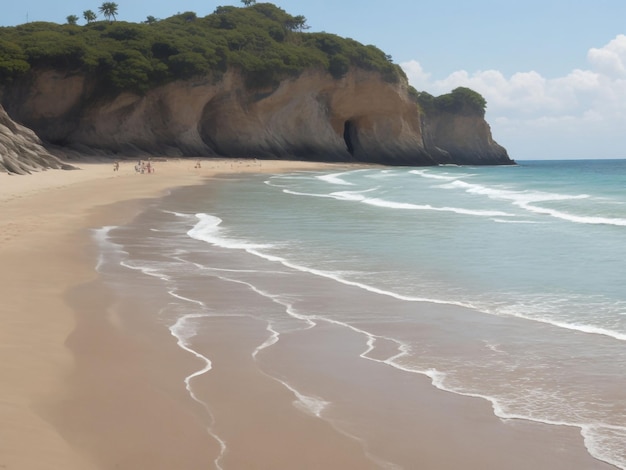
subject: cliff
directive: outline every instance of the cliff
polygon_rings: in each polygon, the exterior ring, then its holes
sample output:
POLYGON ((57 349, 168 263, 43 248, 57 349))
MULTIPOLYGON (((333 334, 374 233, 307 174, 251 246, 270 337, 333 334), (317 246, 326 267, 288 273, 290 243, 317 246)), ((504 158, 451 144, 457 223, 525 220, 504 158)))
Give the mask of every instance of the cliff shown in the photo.
POLYGON ((5 172, 19 174, 25 174, 50 168, 59 169, 72 169, 73 167, 62 162, 56 157, 49 153, 43 146, 40 140, 33 131, 14 122, 7 114, 0 104, 0 171, 5 172))
POLYGON ((424 128, 424 141, 426 149, 436 157, 437 163, 442 164, 475 165, 510 164, 515 163, 509 158, 505 149, 493 140, 489 124, 482 117, 460 113, 441 112, 432 113, 426 121, 424 128))
MULTIPOLYGON (((68 152, 108 154, 131 157, 147 155, 245 157, 377 163, 392 165, 434 165, 440 163, 489 164, 512 164, 505 149, 494 142, 484 116, 485 100, 472 90, 460 88, 438 98, 412 90, 402 69, 377 47, 323 32, 308 33, 305 17, 291 15, 271 3, 250 2, 244 7, 220 6, 202 19, 190 11, 161 20, 139 23, 116 21, 91 21, 84 25, 37 22, 0 29, 0 102, 12 119, 33 130, 44 142, 68 152)), ((21 154, 25 166, 31 159, 26 144, 18 139, 11 142, 14 154, 21 154)))
POLYGON ((94 96, 95 85, 87 75, 48 69, 35 70, 30 79, 4 89, 1 100, 13 118, 32 129, 45 142, 88 153, 94 151, 131 156, 144 155, 245 157, 379 163, 393 165, 433 165, 441 163, 476 164, 510 164, 506 150, 493 141, 489 127, 482 116, 435 112, 426 114, 410 96, 406 82, 388 83, 376 72, 353 68, 339 80, 322 70, 308 69, 296 78, 284 79, 277 86, 250 91, 245 84, 245 75, 229 69, 217 82, 209 77, 175 81, 143 93, 122 92, 106 99, 94 96))

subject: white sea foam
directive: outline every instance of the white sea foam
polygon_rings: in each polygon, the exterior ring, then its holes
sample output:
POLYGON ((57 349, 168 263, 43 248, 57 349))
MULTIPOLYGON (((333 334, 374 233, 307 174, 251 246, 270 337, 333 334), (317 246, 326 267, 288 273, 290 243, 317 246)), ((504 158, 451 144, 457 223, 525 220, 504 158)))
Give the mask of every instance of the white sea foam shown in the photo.
POLYGON ((239 240, 226 236, 222 236, 222 231, 220 225, 223 221, 218 217, 202 213, 200 213, 195 216, 199 220, 194 227, 187 232, 189 236, 195 239, 207 242, 213 245, 225 248, 249 250, 256 249, 271 248, 271 245, 250 243, 244 240, 239 240))
POLYGON ((525 220, 505 219, 501 219, 493 218, 492 220, 497 223, 501 223, 522 224, 537 224, 541 222, 535 221, 525 220))
POLYGON ((582 216, 546 208, 539 207, 529 204, 523 206, 527 211, 545 215, 549 215, 553 217, 571 222, 583 224, 602 225, 626 226, 626 219, 620 218, 601 217, 595 216, 582 216))
POLYGON ((258 353, 265 349, 270 347, 275 344, 279 341, 280 335, 278 331, 274 329, 271 322, 267 322, 266 330, 271 334, 262 344, 255 348, 251 356, 256 360, 258 353))
POLYGON ((427 204, 419 204, 391 201, 379 198, 369 198, 363 195, 367 191, 360 191, 350 192, 344 191, 331 193, 329 196, 339 200, 359 202, 373 206, 384 208, 406 210, 413 210, 449 212, 465 215, 470 215, 492 217, 500 216, 503 217, 512 216, 514 215, 502 211, 486 210, 476 210, 452 207, 438 207, 427 204))
POLYGON ((353 172, 341 172, 339 173, 328 174, 320 175, 316 176, 316 178, 322 181, 333 184, 338 185, 346 185, 353 186, 354 184, 343 179, 342 176, 353 172))
MULTIPOLYGON (((179 294, 174 290, 170 290, 169 289, 168 294, 180 300, 182 300, 186 302, 193 303, 197 305, 202 308, 206 307, 204 303, 204 302, 186 297, 179 294)), ((208 316, 205 313, 204 317, 208 316)))
POLYGON ((280 383, 294 394, 296 398, 294 402, 294 406, 303 411, 311 414, 319 418, 322 418, 322 413, 331 403, 318 397, 303 394, 287 382, 277 377, 271 377, 280 383))
POLYGON ((332 198, 332 196, 328 194, 307 193, 303 192, 295 191, 287 189, 283 189, 282 192, 286 194, 288 194, 300 196, 304 196, 320 198, 332 198))
POLYGON ((516 191, 508 189, 495 187, 489 187, 479 184, 469 183, 456 179, 448 184, 441 185, 441 187, 456 188, 462 189, 471 194, 475 194, 484 195, 490 198, 498 200, 504 200, 511 201, 517 205, 522 206, 534 202, 557 201, 586 199, 591 196, 584 194, 573 195, 554 193, 550 193, 539 191, 531 191, 527 190, 521 191, 516 191))
POLYGON ((309 193, 295 191, 287 189, 283 189, 283 193, 288 194, 302 196, 314 197, 321 198, 326 198, 340 200, 347 200, 360 201, 361 199, 360 195, 369 192, 374 191, 379 188, 370 188, 366 189, 357 191, 353 191, 335 192, 327 194, 309 193))
MULTIPOLYGON (((222 470, 221 463, 227 449, 226 442, 212 430, 215 424, 215 419, 207 403, 200 399, 193 390, 191 383, 194 379, 209 372, 212 368, 212 363, 210 359, 190 347, 189 341, 196 333, 196 329, 188 324, 192 321, 208 317, 213 315, 206 313, 195 313, 184 315, 178 318, 174 324, 169 327, 170 334, 177 340, 178 347, 188 352, 200 360, 205 365, 201 368, 184 378, 184 381, 187 392, 192 399, 203 407, 212 422, 207 429, 208 433, 217 441, 221 451, 214 461, 216 468, 222 470)), ((169 291, 171 295, 179 299, 199 303, 198 301, 186 298, 177 294, 173 291, 169 291)))
POLYGON ((622 218, 617 218, 579 215, 544 207, 537 205, 543 202, 549 202, 590 199, 589 194, 563 194, 538 191, 516 191, 504 188, 490 187, 478 184, 469 183, 456 179, 448 183, 441 185, 442 188, 457 189, 461 189, 471 194, 483 195, 495 200, 500 200, 509 202, 522 209, 535 214, 545 215, 575 223, 599 225, 603 225, 626 226, 626 219, 622 218))
MULTIPOLYGON (((187 262, 192 264, 199 269, 204 270, 213 271, 216 273, 240 273, 255 274, 262 273, 268 275, 274 275, 286 274, 286 271, 282 270, 266 270, 250 269, 228 268, 221 268, 203 265, 192 261, 188 261, 181 258, 176 258, 183 262, 187 262)), ((229 278, 218 276, 220 279, 229 280, 229 278)))
POLYGON ((421 177, 438 180, 449 181, 453 181, 463 177, 470 177, 474 175, 470 174, 449 174, 435 173, 429 170, 423 169, 425 170, 411 170, 409 173, 421 176, 421 177))
POLYGON ((506 306, 497 308, 483 307, 481 310, 487 313, 499 315, 508 315, 534 322, 548 324, 560 328, 587 334, 601 335, 621 341, 626 341, 626 335, 625 333, 612 330, 595 325, 583 324, 575 322, 569 322, 550 318, 546 314, 532 315, 525 313, 528 309, 526 308, 519 308, 515 306, 506 306))
POLYGON ((623 445, 626 441, 626 427, 606 425, 607 424, 592 424, 581 427, 581 433, 583 436, 585 444, 591 455, 614 466, 623 470, 626 470, 626 446, 623 445), (607 440, 606 436, 610 436, 607 440))
POLYGON ((101 243, 105 243, 109 242, 109 235, 110 231, 118 227, 116 226, 104 226, 93 230, 94 237, 96 241, 101 243))
POLYGON ((363 195, 376 189, 375 188, 371 188, 366 190, 352 191, 346 191, 334 192, 329 194, 330 197, 339 200, 346 201, 350 201, 361 202, 368 198, 363 195))
POLYGON ((95 270, 99 272, 103 266, 108 252, 121 250, 121 246, 111 242, 109 233, 118 226, 104 226, 92 231, 94 239, 100 248, 97 261, 96 262, 95 270))
POLYGON ((155 268, 144 265, 137 266, 125 261, 121 261, 120 265, 128 269, 140 271, 144 274, 149 276, 158 278, 164 281, 168 281, 172 278, 162 272, 162 267, 155 268))
POLYGON ((406 203, 401 203, 375 198, 362 200, 364 203, 375 206, 396 209, 421 210, 426 210, 444 212, 450 212, 463 215, 470 215, 491 217, 498 216, 504 217, 505 216, 512 216, 514 215, 502 211, 486 210, 476 210, 452 207, 437 207, 429 205, 421 205, 406 203))
POLYGON ((501 354, 506 354, 506 352, 501 349, 501 345, 497 343, 493 343, 486 341, 482 341, 485 345, 485 347, 494 352, 501 354))
POLYGON ((166 210, 162 210, 163 213, 168 213, 180 218, 192 218, 193 216, 193 214, 183 213, 174 211, 166 210))

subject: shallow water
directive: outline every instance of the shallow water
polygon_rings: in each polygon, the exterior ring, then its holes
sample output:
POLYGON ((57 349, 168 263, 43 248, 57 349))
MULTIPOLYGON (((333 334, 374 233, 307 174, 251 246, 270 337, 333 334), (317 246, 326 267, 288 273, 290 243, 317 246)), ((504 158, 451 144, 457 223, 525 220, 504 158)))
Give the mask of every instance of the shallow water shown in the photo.
MULTIPOLYGON (((278 350, 282 338, 306 333, 313 325, 330 324, 361 336, 366 346, 357 356, 394 367, 399 373, 426 375, 438 388, 490 401, 497 416, 579 428, 592 456, 626 470, 626 290, 622 286, 626 274, 626 161, 527 162, 511 167, 366 168, 335 173, 315 172, 249 176, 211 181, 200 187, 183 188, 154 203, 133 223, 124 227, 107 227, 98 232, 101 249, 99 269, 103 274, 120 266, 161 283, 171 302, 155 316, 175 335, 183 349, 202 331, 202 319, 217 315, 245 315, 264 320, 269 335, 252 351, 258 361, 278 350), (241 312, 231 300, 241 295, 258 296, 257 307, 241 312), (219 281, 219 296, 202 290, 203 283, 219 281)), ((318 416, 329 413, 334 399, 321 389, 309 394, 300 391, 296 378, 282 377, 281 382, 295 392, 301 406, 318 416)), ((211 360, 190 348, 207 366, 186 380, 192 394, 192 379, 211 369, 211 360)))

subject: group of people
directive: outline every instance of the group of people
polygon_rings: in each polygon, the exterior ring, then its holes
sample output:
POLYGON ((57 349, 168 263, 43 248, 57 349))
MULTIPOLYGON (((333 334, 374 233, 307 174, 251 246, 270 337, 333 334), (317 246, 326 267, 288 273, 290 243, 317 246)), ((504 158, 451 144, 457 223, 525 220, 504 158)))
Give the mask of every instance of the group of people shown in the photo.
POLYGON ((153 166, 150 160, 146 162, 141 160, 140 159, 136 165, 135 164, 135 169, 136 173, 142 173, 140 174, 148 173, 152 173, 155 171, 153 166))
MULTIPOLYGON (((146 161, 139 160, 135 165, 134 169, 136 173, 144 174, 145 173, 154 173, 155 169, 153 164, 150 160, 146 161)), ((117 159, 113 164, 113 171, 118 172, 120 167, 120 163, 117 159)))

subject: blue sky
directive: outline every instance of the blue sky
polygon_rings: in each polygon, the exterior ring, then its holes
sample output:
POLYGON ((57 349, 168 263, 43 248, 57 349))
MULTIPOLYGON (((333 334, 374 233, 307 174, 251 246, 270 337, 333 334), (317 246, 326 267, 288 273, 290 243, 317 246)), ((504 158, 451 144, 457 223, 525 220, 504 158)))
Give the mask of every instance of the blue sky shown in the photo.
MULTIPOLYGON (((312 31, 326 31, 379 47, 404 68, 413 87, 437 95, 446 93, 458 86, 467 86, 481 93, 487 100, 487 120, 491 126, 494 139, 507 148, 511 157, 517 159, 566 158, 626 158, 626 0, 421 0, 360 1, 314 0, 306 2, 291 0, 275 0, 274 3, 294 15, 305 15, 312 31)), ((102 2, 90 0, 26 0, 13 2, 2 0, 0 25, 4 26, 39 20, 64 23, 67 15, 74 14, 82 18, 82 11, 89 9, 97 11, 102 2)), ((242 5, 239 1, 179 0, 175 2, 156 2, 152 0, 119 0, 119 20, 142 21, 149 15, 164 19, 178 12, 193 11, 202 16, 209 14, 219 5, 242 5)))

